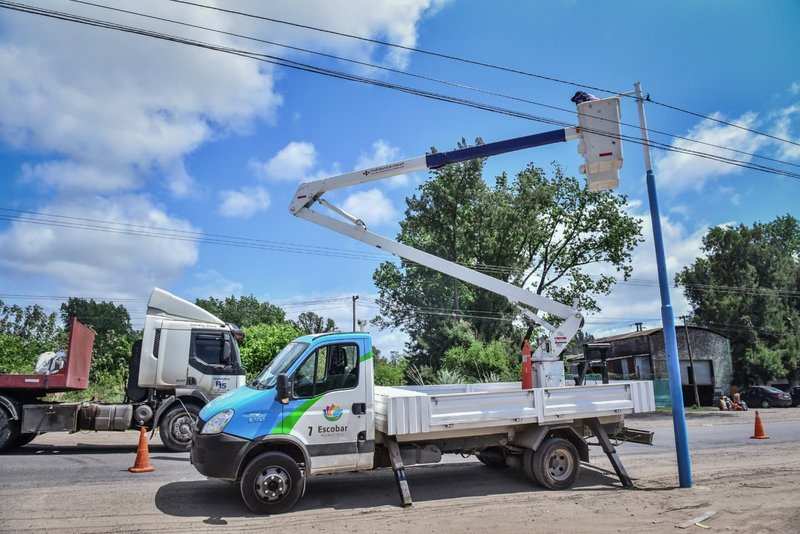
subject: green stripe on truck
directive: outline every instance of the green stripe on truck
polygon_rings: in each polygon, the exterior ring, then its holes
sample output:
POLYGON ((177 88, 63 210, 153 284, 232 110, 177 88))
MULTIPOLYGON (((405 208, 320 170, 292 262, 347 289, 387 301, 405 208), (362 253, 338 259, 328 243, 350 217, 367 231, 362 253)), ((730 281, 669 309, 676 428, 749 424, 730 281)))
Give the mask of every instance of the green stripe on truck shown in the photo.
POLYGON ((289 434, 298 421, 323 395, 319 395, 307 400, 301 404, 290 413, 283 418, 273 429, 270 433, 273 434, 289 434))
POLYGON ((373 352, 371 351, 365 354, 360 357, 360 362, 363 362, 373 358, 373 352))

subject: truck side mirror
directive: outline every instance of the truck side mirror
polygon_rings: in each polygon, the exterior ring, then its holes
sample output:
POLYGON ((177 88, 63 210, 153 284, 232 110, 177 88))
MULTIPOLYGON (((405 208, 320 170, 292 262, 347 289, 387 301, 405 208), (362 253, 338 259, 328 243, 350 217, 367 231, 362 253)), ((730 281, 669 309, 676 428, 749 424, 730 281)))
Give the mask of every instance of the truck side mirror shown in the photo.
POLYGON ((232 341, 228 338, 226 338, 223 343, 223 350, 221 363, 227 365, 231 363, 232 345, 231 347, 232 341))
POLYGON ((288 376, 284 373, 282 373, 277 376, 276 380, 276 384, 277 400, 283 404, 287 404, 289 402, 290 392, 290 382, 288 376))

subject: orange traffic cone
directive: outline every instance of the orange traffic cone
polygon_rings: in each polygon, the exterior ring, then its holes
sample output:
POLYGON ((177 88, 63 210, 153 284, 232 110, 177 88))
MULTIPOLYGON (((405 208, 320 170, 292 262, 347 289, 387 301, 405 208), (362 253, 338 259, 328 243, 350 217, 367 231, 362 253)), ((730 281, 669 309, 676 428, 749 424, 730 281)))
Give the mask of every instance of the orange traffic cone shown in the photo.
POLYGON ((133 466, 128 469, 129 472, 136 473, 154 472, 154 467, 151 465, 149 455, 149 447, 146 433, 147 429, 144 427, 140 427, 140 432, 136 458, 133 466))
POLYGON ((765 432, 759 413, 756 410, 755 415, 754 434, 750 439, 769 439, 769 436, 765 432))

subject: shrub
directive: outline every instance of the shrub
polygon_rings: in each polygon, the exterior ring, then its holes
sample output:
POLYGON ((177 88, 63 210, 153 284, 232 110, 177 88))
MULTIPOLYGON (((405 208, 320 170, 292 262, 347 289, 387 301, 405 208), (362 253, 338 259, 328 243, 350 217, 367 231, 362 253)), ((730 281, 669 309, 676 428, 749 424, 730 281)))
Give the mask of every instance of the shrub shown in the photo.
POLYGON ((377 356, 374 360, 374 368, 375 384, 383 386, 397 386, 405 384, 405 376, 407 365, 407 361, 402 358, 392 361, 377 356))
POLYGON ((260 372, 288 343, 301 334, 297 328, 291 323, 277 323, 273 324, 258 324, 244 329, 245 338, 240 348, 241 359, 249 379, 260 372))
POLYGON ((446 352, 443 361, 443 368, 459 373, 469 382, 495 381, 516 380, 516 366, 510 353, 502 342, 496 341, 485 343, 478 341, 474 341, 466 348, 459 346, 453 347, 446 352))

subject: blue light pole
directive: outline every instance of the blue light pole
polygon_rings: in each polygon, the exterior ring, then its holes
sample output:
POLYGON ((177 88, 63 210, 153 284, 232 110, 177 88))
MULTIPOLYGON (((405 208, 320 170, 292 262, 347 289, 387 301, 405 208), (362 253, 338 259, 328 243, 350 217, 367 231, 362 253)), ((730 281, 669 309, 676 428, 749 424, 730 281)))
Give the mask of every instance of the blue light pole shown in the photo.
POLYGON ((634 84, 637 101, 643 147, 647 186, 657 264, 659 285, 661 300, 661 311, 671 402, 680 487, 685 488, 692 487, 691 461, 688 445, 688 434, 685 417, 674 313, 672 309, 661 224, 657 192, 652 166, 644 106, 644 101, 640 83, 634 84))

